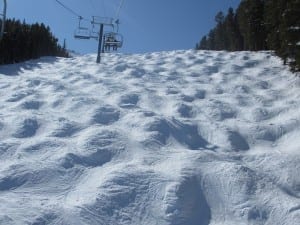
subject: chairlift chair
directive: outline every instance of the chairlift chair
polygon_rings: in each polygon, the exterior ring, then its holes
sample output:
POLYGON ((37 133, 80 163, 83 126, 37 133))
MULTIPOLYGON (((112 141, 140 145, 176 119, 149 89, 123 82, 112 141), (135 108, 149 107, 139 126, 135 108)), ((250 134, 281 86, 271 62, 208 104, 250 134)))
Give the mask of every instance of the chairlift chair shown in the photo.
POLYGON ((121 34, 114 32, 109 32, 105 34, 104 33, 103 40, 104 38, 104 43, 103 48, 104 46, 104 51, 109 52, 111 51, 111 49, 114 51, 118 50, 118 48, 121 48, 123 44, 123 36, 121 34))
POLYGON ((81 20, 83 19, 80 15, 79 20, 78 27, 75 31, 74 33, 74 37, 77 39, 90 39, 91 34, 89 29, 86 27, 82 27, 81 24, 81 20))
POLYGON ((90 39, 90 30, 88 28, 82 27, 80 27, 76 29, 74 33, 74 37, 77 39, 90 39))

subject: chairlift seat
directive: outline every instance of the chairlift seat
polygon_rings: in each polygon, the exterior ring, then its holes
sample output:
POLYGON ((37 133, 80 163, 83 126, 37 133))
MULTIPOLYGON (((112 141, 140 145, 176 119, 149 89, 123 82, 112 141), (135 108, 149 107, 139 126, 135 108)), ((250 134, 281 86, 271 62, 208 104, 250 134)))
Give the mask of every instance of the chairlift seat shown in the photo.
POLYGON ((109 33, 104 34, 104 46, 109 47, 117 48, 121 48, 123 44, 123 36, 121 34, 113 32, 109 32, 109 33))
POLYGON ((109 41, 105 42, 105 45, 112 46, 116 46, 117 48, 121 48, 122 46, 122 42, 118 41, 109 41))
POLYGON ((90 30, 87 28, 83 27, 79 27, 79 28, 75 30, 74 35, 75 38, 80 39, 90 39, 91 35, 90 34, 90 30))
POLYGON ((97 40, 99 39, 99 32, 98 32, 94 30, 93 29, 90 33, 90 37, 97 40))

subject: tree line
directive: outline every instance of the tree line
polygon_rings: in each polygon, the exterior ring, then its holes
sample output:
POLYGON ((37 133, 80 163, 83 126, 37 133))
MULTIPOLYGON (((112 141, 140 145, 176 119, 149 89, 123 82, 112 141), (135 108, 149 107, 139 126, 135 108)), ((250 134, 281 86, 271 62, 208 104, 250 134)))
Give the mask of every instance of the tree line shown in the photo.
POLYGON ((300 0, 242 0, 235 12, 231 7, 225 16, 223 12, 219 12, 215 17, 216 25, 209 33, 202 38, 200 42, 196 44, 196 49, 201 50, 216 50, 239 51, 245 51, 274 50, 277 55, 283 59, 284 63, 289 65, 293 71, 300 71, 300 0))
POLYGON ((5 23, 5 33, 0 43, 0 64, 7 64, 16 63, 31 59, 35 59, 44 56, 53 56, 68 57, 68 53, 66 50, 66 45, 62 46, 58 44, 58 40, 51 32, 49 26, 45 26, 43 23, 27 24, 26 25, 25 21, 21 22, 18 20, 12 19, 8 19, 5 23))

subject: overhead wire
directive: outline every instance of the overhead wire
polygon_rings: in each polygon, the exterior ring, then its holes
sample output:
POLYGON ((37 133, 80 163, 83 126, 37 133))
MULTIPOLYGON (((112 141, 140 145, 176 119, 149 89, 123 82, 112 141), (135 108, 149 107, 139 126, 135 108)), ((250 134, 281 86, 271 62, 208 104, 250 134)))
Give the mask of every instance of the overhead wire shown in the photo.
MULTIPOLYGON (((80 19, 86 20, 89 21, 91 21, 83 17, 78 13, 71 8, 67 6, 67 5, 63 3, 59 0, 55 0, 59 5, 80 19)), ((115 18, 117 22, 119 19, 119 15, 121 10, 124 3, 124 0, 120 0, 119 6, 118 7, 116 11, 115 18)), ((104 0, 101 1, 104 13, 105 14, 106 14, 106 10, 104 0)), ((95 10, 95 6, 93 1, 91 0, 89 0, 90 3, 92 8, 94 9, 92 10, 95 10)))
MULTIPOLYGON (((82 20, 90 22, 93 22, 90 20, 85 18, 71 8, 67 6, 67 5, 63 3, 59 0, 55 0, 58 4, 66 10, 70 12, 72 14, 79 18, 79 27, 80 25, 80 21, 82 20)), ((119 6, 118 7, 116 11, 115 18, 115 22, 117 26, 117 30, 119 29, 118 27, 120 23, 119 19, 119 15, 121 10, 124 3, 124 0, 120 0, 119 6)), ((89 2, 93 10, 95 10, 96 9, 93 0, 89 0, 89 2)), ((103 6, 104 14, 106 14, 106 12, 104 0, 101 0, 102 6, 103 6)))
POLYGON ((118 8, 116 12, 115 19, 118 20, 119 19, 119 15, 124 2, 124 0, 120 0, 120 3, 118 8))
POLYGON ((83 17, 72 9, 60 1, 59 0, 55 0, 58 4, 68 11, 72 14, 79 18, 81 20, 82 20, 91 21, 83 17))
MULTIPOLYGON (((101 62, 100 61, 101 48, 102 48, 101 40, 104 38, 105 40, 105 36, 103 34, 103 26, 106 25, 111 25, 115 30, 114 26, 113 21, 112 23, 113 18, 107 18, 111 20, 110 24, 104 22, 100 23, 94 22, 94 16, 92 21, 91 21, 84 18, 78 13, 59 0, 55 0, 59 5, 72 14, 79 18, 79 23, 78 30, 80 31, 84 30, 84 31, 88 30, 88 35, 84 34, 76 34, 75 32, 74 37, 80 39, 84 39, 97 38, 99 41, 98 50, 97 63, 101 62), (91 36, 91 32, 88 28, 82 27, 81 28, 80 22, 81 24, 81 20, 85 20, 90 21, 93 25, 93 30, 95 24, 101 24, 100 32, 99 33, 97 37, 91 36)), ((115 41, 113 41, 113 49, 116 50, 121 47, 123 43, 123 39, 122 35, 118 34, 119 24, 119 18, 120 11, 124 2, 124 0, 120 0, 120 3, 118 8, 117 8, 115 20, 114 22, 117 26, 117 33, 113 33, 115 41), (116 39, 116 35, 121 38, 116 39)), ((89 0, 90 6, 91 4, 92 11, 96 11, 95 5, 93 1, 94 0, 89 0)), ((104 0, 102 2, 103 9, 105 10, 104 0)), ((112 45, 110 43, 109 45, 109 50, 112 45)))
POLYGON ((95 5, 93 0, 89 0, 89 1, 91 8, 92 12, 95 13, 96 13, 96 9, 97 7, 95 5))
POLYGON ((106 9, 105 2, 104 0, 100 0, 100 6, 99 4, 95 4, 95 1, 93 0, 89 0, 90 5, 92 10, 94 14, 95 15, 99 14, 100 9, 103 9, 101 10, 103 13, 104 17, 106 17, 106 9))
POLYGON ((106 8, 105 1, 103 0, 101 0, 103 11, 105 18, 107 16, 106 12, 106 8))

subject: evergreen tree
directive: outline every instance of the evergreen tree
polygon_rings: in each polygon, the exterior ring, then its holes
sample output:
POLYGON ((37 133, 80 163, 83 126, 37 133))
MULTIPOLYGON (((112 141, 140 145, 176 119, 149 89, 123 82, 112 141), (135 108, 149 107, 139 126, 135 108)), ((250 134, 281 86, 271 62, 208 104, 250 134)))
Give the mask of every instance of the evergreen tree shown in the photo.
POLYGON ((30 25, 26 24, 24 20, 22 24, 19 20, 6 20, 6 32, 3 38, 0 42, 0 64, 4 64, 20 62, 25 60, 38 58, 42 56, 57 56, 68 57, 67 51, 58 44, 58 39, 54 37, 50 30, 51 29, 43 24, 38 24, 38 23, 30 25))
POLYGON ((215 29, 213 29, 209 32, 208 36, 207 45, 208 49, 213 50, 217 49, 216 48, 215 42, 215 38, 216 34, 215 29))
POLYGON ((264 50, 274 50, 276 54, 282 58, 284 63, 288 63, 293 71, 300 71, 300 0, 242 0, 235 13, 230 7, 226 16, 221 12, 218 13, 215 18, 217 25, 212 29, 211 29, 208 35, 203 37, 197 46, 197 49, 222 50, 236 51, 239 50, 249 50, 253 51, 264 50))
POLYGON ((198 46, 197 45, 197 49, 200 49, 205 50, 209 49, 208 46, 207 38, 205 35, 201 40, 198 46))
POLYGON ((255 51, 262 50, 267 50, 266 41, 266 33, 264 25, 264 0, 243 0, 237 10, 237 14, 238 18, 239 28, 244 41, 243 50, 251 50, 255 51))
POLYGON ((281 19, 282 11, 285 7, 284 5, 286 0, 266 0, 265 3, 265 7, 264 12, 265 10, 264 18, 264 22, 267 35, 266 40, 268 47, 273 50, 277 50, 281 48, 281 45, 279 31, 279 27, 281 19))
POLYGON ((215 20, 217 24, 217 25, 215 29, 215 35, 214 40, 215 44, 215 50, 222 50, 227 48, 228 44, 228 39, 226 34, 225 25, 225 17, 223 13, 224 12, 220 12, 216 15, 215 20))
POLYGON ((243 40, 238 27, 237 18, 234 12, 233 8, 229 8, 228 13, 225 19, 225 26, 226 34, 228 42, 228 45, 226 46, 226 50, 233 51, 235 51, 242 50, 243 42, 243 40))
POLYGON ((282 14, 282 18, 281 22, 279 26, 281 44, 280 48, 278 52, 283 58, 286 63, 288 60, 291 66, 292 70, 299 70, 299 63, 297 67, 297 58, 299 58, 299 54, 300 30, 300 1, 292 0, 288 0, 282 14))

